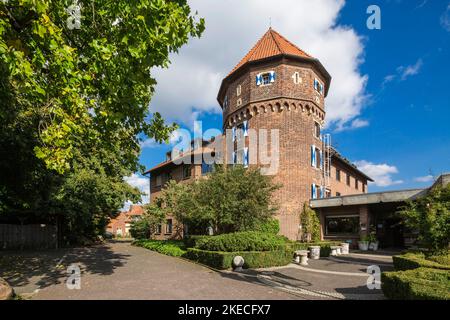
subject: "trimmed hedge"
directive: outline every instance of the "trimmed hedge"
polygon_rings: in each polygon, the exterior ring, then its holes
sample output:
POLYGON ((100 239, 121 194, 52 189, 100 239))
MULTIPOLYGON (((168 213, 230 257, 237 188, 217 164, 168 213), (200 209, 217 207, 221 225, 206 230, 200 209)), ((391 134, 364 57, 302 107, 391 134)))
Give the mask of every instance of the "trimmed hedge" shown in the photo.
POLYGON ((427 258, 423 252, 410 252, 402 255, 393 256, 393 262, 395 270, 400 271, 415 269, 421 267, 437 269, 446 270, 450 270, 450 265, 447 265, 436 262, 436 261, 440 261, 445 262, 445 259, 448 259, 448 257, 440 256, 436 256, 427 258), (428 259, 433 259, 433 261, 428 259))
POLYGON ((230 252, 210 251, 193 248, 188 248, 185 256, 189 259, 209 266, 218 269, 228 269, 232 268, 232 261, 235 256, 242 256, 245 262, 243 268, 260 268, 278 266, 283 266, 289 264, 292 260, 293 252, 289 250, 261 251, 230 252))
POLYGON ((299 250, 306 250, 311 246, 320 246, 320 256, 323 257, 329 257, 331 253, 331 246, 338 246, 343 242, 333 242, 325 241, 308 243, 304 242, 298 242, 292 241, 287 244, 287 246, 290 250, 294 251, 299 250))
POLYGON ((182 241, 170 240, 159 240, 143 239, 141 240, 137 240, 132 243, 133 245, 143 247, 150 250, 158 252, 165 255, 178 257, 183 256, 186 252, 184 243, 182 241))
POLYGON ((382 290, 385 296, 390 299, 403 300, 450 300, 450 271, 430 268, 425 268, 421 267, 413 270, 389 272, 383 272, 381 277, 382 281, 382 290))
POLYGON ((187 248, 193 248, 195 247, 198 240, 211 237, 213 236, 205 235, 192 235, 185 237, 183 240, 186 247, 187 248))
POLYGON ((256 231, 246 231, 244 232, 240 232, 225 234, 198 239, 194 248, 209 251, 236 252, 245 251, 273 251, 285 247, 287 240, 285 237, 269 233, 265 233, 256 231))

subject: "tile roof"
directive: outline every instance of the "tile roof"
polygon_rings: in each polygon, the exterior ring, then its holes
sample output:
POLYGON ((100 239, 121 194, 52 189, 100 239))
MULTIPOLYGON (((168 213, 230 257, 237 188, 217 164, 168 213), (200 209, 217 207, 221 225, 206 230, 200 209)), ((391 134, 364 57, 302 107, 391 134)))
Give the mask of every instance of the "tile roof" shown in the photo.
POLYGON ((266 58, 283 54, 301 56, 301 57, 312 58, 309 54, 302 50, 271 28, 261 37, 261 38, 251 50, 245 56, 233 69, 230 73, 231 74, 244 65, 249 62, 264 59, 266 58))

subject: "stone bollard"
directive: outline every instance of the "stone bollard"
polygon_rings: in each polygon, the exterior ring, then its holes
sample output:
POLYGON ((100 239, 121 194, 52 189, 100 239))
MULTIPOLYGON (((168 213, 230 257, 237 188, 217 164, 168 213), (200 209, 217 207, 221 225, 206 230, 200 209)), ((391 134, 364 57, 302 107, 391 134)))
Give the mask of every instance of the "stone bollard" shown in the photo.
POLYGON ((342 246, 341 253, 342 254, 344 255, 349 254, 349 243, 341 243, 341 248, 342 246))
POLYGON ((333 256, 337 256, 337 248, 336 246, 332 246, 330 247, 331 251, 330 255, 333 256))
POLYGON ((311 246, 309 247, 310 251, 310 259, 317 260, 320 258, 320 246, 311 246))
POLYGON ((241 272, 243 269, 244 262, 245 262, 243 257, 241 256, 235 256, 233 259, 233 271, 237 272, 241 272))
POLYGON ((13 289, 9 286, 9 285, 4 279, 0 278, 0 300, 8 300, 12 298, 14 293, 13 289))

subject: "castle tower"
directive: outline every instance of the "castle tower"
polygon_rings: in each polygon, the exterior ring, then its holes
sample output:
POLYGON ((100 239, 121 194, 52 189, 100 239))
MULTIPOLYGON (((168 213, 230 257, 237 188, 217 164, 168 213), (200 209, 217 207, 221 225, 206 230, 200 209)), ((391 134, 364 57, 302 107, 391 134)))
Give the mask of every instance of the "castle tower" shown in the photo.
POLYGON ((323 146, 320 130, 324 123, 325 115, 324 101, 329 89, 331 77, 319 61, 312 57, 270 28, 249 52, 236 66, 222 82, 218 95, 218 101, 223 110, 223 129, 235 129, 243 125, 251 129, 279 129, 279 165, 273 181, 282 185, 274 196, 280 206, 277 218, 280 222, 281 233, 291 239, 297 239, 299 230, 299 217, 303 203, 314 197, 321 197, 325 189, 323 169, 324 165, 323 146))

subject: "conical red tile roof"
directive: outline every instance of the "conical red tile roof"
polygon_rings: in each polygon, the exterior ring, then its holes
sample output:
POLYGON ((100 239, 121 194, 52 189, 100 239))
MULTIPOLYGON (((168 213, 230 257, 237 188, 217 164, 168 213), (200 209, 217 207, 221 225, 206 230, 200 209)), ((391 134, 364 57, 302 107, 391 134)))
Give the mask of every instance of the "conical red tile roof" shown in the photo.
POLYGON ((312 57, 271 28, 270 28, 255 45, 245 56, 233 69, 230 73, 231 74, 245 64, 249 62, 259 60, 270 57, 285 54, 293 55, 310 58, 312 57))

